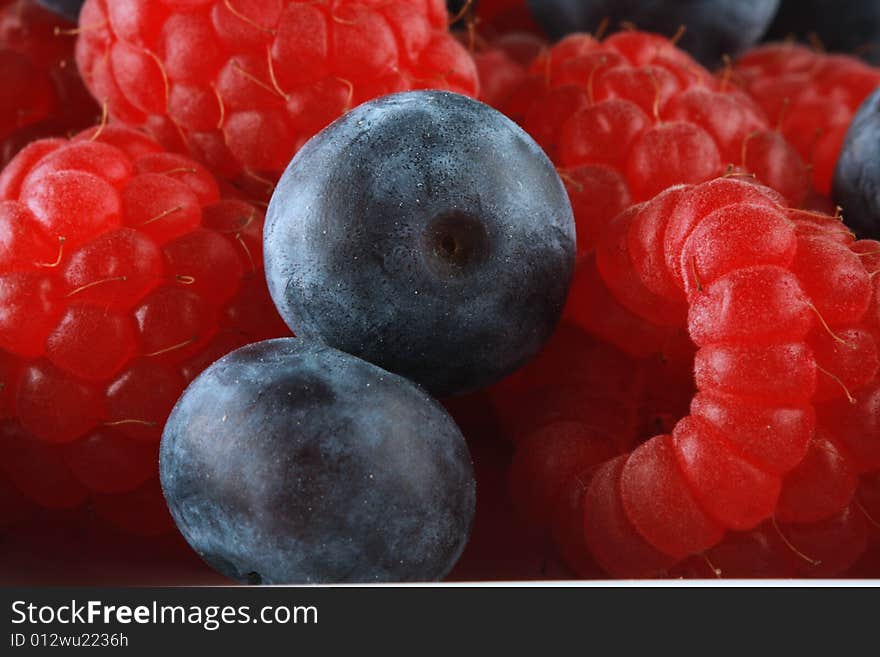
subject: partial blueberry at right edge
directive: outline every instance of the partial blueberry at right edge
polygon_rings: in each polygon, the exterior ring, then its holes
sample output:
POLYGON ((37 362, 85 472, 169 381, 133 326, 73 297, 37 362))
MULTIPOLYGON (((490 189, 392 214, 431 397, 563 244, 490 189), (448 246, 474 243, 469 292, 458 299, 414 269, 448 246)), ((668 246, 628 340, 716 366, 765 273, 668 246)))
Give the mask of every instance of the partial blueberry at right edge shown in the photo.
POLYGON ((678 45, 690 53, 705 66, 713 68, 721 64, 724 54, 733 57, 756 43, 763 35, 773 18, 780 0, 526 0, 534 17, 551 38, 558 39, 572 32, 595 32, 606 18, 612 31, 616 31, 622 22, 632 23, 637 29, 660 33, 670 38, 684 26, 678 45))
POLYGON ((850 125, 835 170, 832 189, 834 202, 841 207, 844 221, 861 238, 880 239, 880 88, 864 101, 850 125))
POLYGON ((574 265, 575 227, 568 195, 552 163, 529 135, 500 112, 464 96, 440 91, 418 91, 390 95, 362 104, 315 136, 299 151, 283 175, 270 202, 263 236, 268 287, 280 314, 296 335, 320 341, 420 383, 437 397, 477 390, 502 378, 533 357, 552 334, 565 302, 574 265))

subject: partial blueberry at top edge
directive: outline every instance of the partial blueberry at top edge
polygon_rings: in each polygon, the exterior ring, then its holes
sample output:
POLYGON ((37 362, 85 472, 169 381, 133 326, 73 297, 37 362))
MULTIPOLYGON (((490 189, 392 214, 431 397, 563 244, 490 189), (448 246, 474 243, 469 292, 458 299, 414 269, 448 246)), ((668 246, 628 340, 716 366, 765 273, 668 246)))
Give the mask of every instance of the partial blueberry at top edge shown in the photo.
POLYGON ((448 413, 419 386, 359 359, 326 346, 296 338, 284 338, 248 345, 218 360, 195 379, 176 404, 165 427, 160 448, 160 480, 171 514, 184 537, 207 564, 238 582, 268 584, 425 581, 443 578, 455 564, 467 541, 475 506, 473 467, 464 438, 448 413))
POLYGON ((877 89, 863 102, 849 126, 834 173, 832 191, 834 202, 842 208, 844 222, 861 238, 880 239, 880 89, 877 89))
POLYGON ((612 31, 618 30, 623 22, 631 23, 639 30, 659 33, 671 38, 684 26, 684 32, 677 43, 705 66, 715 68, 721 64, 725 55, 733 57, 759 41, 772 21, 780 0, 532 0, 526 1, 534 17, 551 38, 558 39, 572 32, 594 33, 605 20, 612 31))
POLYGON ((85 0, 38 0, 38 3, 47 9, 75 23, 78 22, 79 13, 85 0))
POLYGON ((880 4, 874 0, 791 0, 782 0, 777 14, 766 36, 766 40, 780 41, 793 37, 801 41, 815 44, 817 39, 822 48, 830 52, 840 52, 855 55, 875 64, 880 63, 880 4))
POLYGON ((530 136, 499 112, 470 98, 443 91, 419 91, 389 95, 359 106, 310 140, 296 155, 279 182, 268 208, 264 239, 267 281, 275 304, 294 334, 321 341, 420 383, 435 395, 444 396, 478 389, 499 380, 533 357, 552 333, 564 304, 574 264, 575 226, 567 194, 552 163, 530 136))

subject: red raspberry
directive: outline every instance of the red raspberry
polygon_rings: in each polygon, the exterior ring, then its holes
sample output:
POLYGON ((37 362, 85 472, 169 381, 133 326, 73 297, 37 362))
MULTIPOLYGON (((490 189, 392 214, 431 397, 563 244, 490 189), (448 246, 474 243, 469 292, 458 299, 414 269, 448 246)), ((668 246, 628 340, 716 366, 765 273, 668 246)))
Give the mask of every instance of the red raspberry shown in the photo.
MULTIPOLYGON (((692 359, 696 396, 668 428, 630 452, 597 466, 578 455, 562 470, 555 466, 557 454, 588 454, 596 434, 580 439, 559 431, 538 450, 528 448, 522 454, 526 469, 547 480, 530 483, 533 518, 538 501, 545 506, 545 520, 564 517, 556 536, 573 546, 571 514, 581 510, 563 491, 583 490, 584 538, 592 556, 611 575, 643 576, 667 573, 678 562, 702 554, 719 569, 740 573, 749 550, 762 543, 772 556, 755 557, 755 562, 774 563, 775 574, 836 575, 850 567, 865 549, 867 530, 863 517, 853 515, 858 473, 880 470, 871 442, 876 435, 878 369, 872 244, 856 242, 836 217, 786 208, 779 194, 745 181, 723 178, 696 186, 671 188, 653 200, 621 214, 609 225, 593 256, 583 263, 574 287, 568 316, 601 338, 611 340, 638 358, 669 349, 684 326, 697 349, 692 359), (771 518, 776 542, 744 540, 728 544, 725 533, 756 531, 771 518), (589 292, 589 305, 583 305, 582 292, 589 292)), ((688 390, 672 368, 674 385, 648 386, 647 399, 668 387, 688 390)), ((671 351, 679 364, 691 359, 688 347, 671 351)), ((663 377, 649 368, 647 380, 663 377)))
POLYGON ((781 192, 793 206, 799 204, 808 189, 807 172, 798 155, 771 127, 761 109, 731 82, 715 78, 665 37, 639 32, 622 32, 599 41, 585 34, 569 35, 532 63, 531 74, 500 107, 523 126, 555 161, 568 188, 578 223, 578 243, 581 253, 593 247, 604 225, 633 202, 645 201, 673 184, 702 182, 730 171, 751 171, 764 183, 781 192))
POLYGON ((853 116, 862 102, 880 83, 880 69, 872 67, 855 57, 818 52, 794 43, 762 45, 741 56, 733 66, 733 78, 763 109, 769 119, 796 149, 812 169, 812 185, 820 194, 830 195, 832 177, 845 134, 853 116))
POLYGON ((490 36, 507 34, 514 32, 526 32, 537 35, 544 35, 543 31, 533 18, 525 0, 476 0, 474 14, 477 26, 481 32, 490 36))
POLYGON ((527 366, 491 391, 509 438, 515 442, 515 451, 509 475, 509 485, 513 503, 531 532, 544 543, 551 537, 562 559, 581 577, 596 577, 600 574, 585 547, 583 537, 583 492, 593 469, 608 458, 630 451, 636 442, 671 428, 674 420, 687 412, 687 405, 694 393, 689 367, 693 360, 693 348, 682 339, 668 342, 663 357, 634 359, 567 322, 563 322, 543 352, 527 366))
POLYGON ((528 71, 532 63, 547 46, 542 38, 530 33, 520 32, 505 34, 495 39, 487 40, 474 30, 460 34, 461 40, 470 47, 479 76, 479 100, 494 107, 504 107, 513 93, 529 75, 528 71))
POLYGON ((77 63, 94 97, 108 102, 111 116, 129 125, 142 126, 169 148, 187 151, 218 174, 265 193, 303 143, 330 122, 359 103, 387 93, 417 88, 441 88, 476 96, 478 80, 472 59, 447 31, 448 14, 443 0, 413 0, 401 2, 338 0, 316 3, 251 0, 132 0, 122 3, 105 0, 87 0, 80 15, 81 35, 77 45, 77 63))
POLYGON ((73 62, 74 38, 70 32, 74 26, 42 8, 33 0, 13 0, 0 6, 0 73, 3 77, 0 87, 0 167, 4 166, 21 148, 34 139, 78 131, 94 123, 100 111, 85 88, 73 62))
POLYGON ((55 139, 34 142, 19 153, 0 175, 0 370, 3 386, 0 395, 0 470, 22 493, 45 506, 67 509, 91 497, 97 511, 133 530, 156 531, 167 518, 157 484, 157 448, 164 420, 186 384, 214 359, 245 343, 287 333, 270 302, 262 276, 261 242, 262 212, 247 202, 222 198, 216 182, 205 169, 184 156, 168 153, 147 136, 121 127, 103 126, 90 129, 69 140, 55 139))

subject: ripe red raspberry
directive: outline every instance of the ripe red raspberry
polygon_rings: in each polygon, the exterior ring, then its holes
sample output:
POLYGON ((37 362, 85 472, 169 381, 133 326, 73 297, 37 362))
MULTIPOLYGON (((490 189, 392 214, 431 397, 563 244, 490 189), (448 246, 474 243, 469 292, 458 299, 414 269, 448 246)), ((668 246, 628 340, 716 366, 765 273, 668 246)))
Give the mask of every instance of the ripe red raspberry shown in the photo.
MULTIPOLYGON (((836 217, 787 208, 779 193, 738 179, 723 178, 699 185, 675 187, 617 217, 606 230, 593 256, 587 257, 575 279, 568 317, 601 339, 611 341, 639 359, 660 353, 678 364, 693 359, 690 408, 674 397, 662 401, 665 387, 686 391, 682 367, 672 367, 672 384, 643 386, 647 397, 674 411, 656 436, 604 463, 595 464, 596 430, 581 438, 561 428, 538 449, 528 438, 517 471, 531 473, 520 505, 534 518, 540 505, 572 567, 588 553, 610 574, 628 576, 658 575, 692 567, 696 556, 724 572, 743 572, 745 562, 766 563, 773 574, 836 575, 850 567, 865 548, 868 528, 854 501, 859 475, 880 469, 873 443, 877 435, 878 339, 872 243, 857 242, 836 217), (577 556, 578 539, 572 514, 581 514, 584 548, 577 556), (674 340, 684 327, 697 353, 674 340), (764 532, 773 529, 772 545, 757 535, 745 539, 743 532, 764 532), (570 456, 564 469, 556 467, 565 453, 570 456)), ((664 377, 649 367, 646 380, 664 377)), ((577 420, 589 427, 589 410, 577 420)))
POLYGON ((530 33, 518 32, 505 34, 495 39, 487 39, 474 30, 460 34, 460 39, 471 49, 479 78, 479 100, 494 107, 504 107, 512 93, 518 88, 529 75, 528 71, 532 63, 547 46, 542 38, 530 33))
POLYGON ((861 103, 880 83, 880 69, 872 67, 856 57, 818 52, 794 43, 761 45, 740 57, 734 64, 732 77, 762 108, 770 120, 796 149, 801 156, 812 168, 812 185, 820 194, 830 195, 832 177, 845 134, 853 116, 861 103))
POLYGON ((0 111, 0 167, 4 166, 21 148, 34 139, 78 131, 94 123, 100 111, 84 86, 73 62, 74 37, 69 32, 75 27, 42 8, 33 0, 13 0, 0 5, 0 111))
POLYGON ((87 0, 80 15, 81 34, 76 48, 77 62, 89 89, 99 101, 107 100, 112 118, 146 129, 167 147, 189 152, 220 176, 266 193, 301 144, 347 110, 375 96, 409 89, 440 88, 475 96, 477 91, 476 69, 468 53, 447 31, 448 14, 443 0, 410 0, 403 2, 336 0, 318 3, 252 0, 129 0, 125 2, 87 0))
POLYGON ((755 173, 759 180, 782 193, 793 206, 799 204, 808 189, 806 170, 798 155, 770 125, 760 108, 732 83, 714 77, 668 39, 647 33, 623 32, 599 41, 585 34, 569 35, 533 62, 530 75, 500 108, 522 125, 550 155, 566 182, 578 222, 578 247, 583 253, 593 247, 603 226, 631 203, 645 201, 673 184, 702 182, 730 171, 755 173))
POLYGON ((269 299, 262 273, 261 242, 262 212, 249 203, 221 196, 216 182, 204 168, 183 156, 166 152, 147 136, 125 128, 100 125, 70 139, 41 140, 28 145, 0 174, 0 300, 0 471, 29 498, 52 509, 74 507, 90 497, 97 512, 129 529, 150 533, 166 526, 167 516, 157 482, 157 450, 164 420, 188 381, 218 357, 245 343, 287 333, 269 299))
POLYGON ((672 426, 673 420, 685 414, 694 390, 689 368, 693 360, 693 348, 682 339, 667 345, 664 357, 632 358, 611 345, 593 337, 567 321, 562 323, 545 349, 534 361, 492 389, 492 396, 508 438, 515 442, 515 451, 509 474, 510 498, 531 534, 544 545, 552 542, 564 562, 581 577, 602 576, 586 549, 583 538, 583 488, 594 468, 613 456, 630 451, 638 442, 672 426))

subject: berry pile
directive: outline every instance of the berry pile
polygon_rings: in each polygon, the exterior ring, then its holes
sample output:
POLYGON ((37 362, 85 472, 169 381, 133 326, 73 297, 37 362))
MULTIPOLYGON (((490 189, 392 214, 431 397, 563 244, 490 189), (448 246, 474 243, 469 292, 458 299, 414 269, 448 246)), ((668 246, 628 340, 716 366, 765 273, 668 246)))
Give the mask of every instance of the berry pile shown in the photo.
POLYGON ((75 26, 44 10, 33 0, 6 0, 0 3, 0 167, 4 166, 17 152, 29 142, 37 138, 64 135, 69 131, 78 131, 94 123, 100 110, 84 86, 73 61, 75 39, 72 33, 75 26))
POLYGON ((215 173, 265 196, 299 146, 331 121, 362 102, 381 95, 409 89, 440 88, 471 95, 477 94, 477 78, 472 59, 448 31, 448 16, 444 0, 421 0, 402 3, 367 3, 345 0, 315 3, 251 0, 183 0, 116 2, 105 0, 87 0, 80 15, 81 36, 76 47, 77 62, 89 89, 99 99, 107 101, 112 118, 147 130, 169 149, 189 153, 215 173))
POLYGON ((755 173, 759 180, 783 194, 791 205, 798 205, 808 190, 807 172, 799 156, 777 132, 773 131, 761 109, 726 78, 716 79, 669 40, 659 36, 634 31, 615 34, 601 42, 586 34, 569 35, 532 63, 531 74, 501 107, 533 136, 557 164, 569 191, 578 224, 579 252, 593 248, 603 227, 630 203, 645 201, 673 184, 702 182, 730 171, 755 173))
POLYGON ((732 77, 762 108, 772 124, 780 131, 812 169, 812 184, 815 190, 826 197, 830 195, 833 173, 847 129, 858 107, 880 83, 880 71, 851 56, 827 54, 791 43, 761 45, 740 57, 733 66, 732 77))
POLYGON ((148 533, 163 528, 164 512, 156 484, 158 443, 164 421, 187 382, 218 357, 245 343, 286 333, 270 302, 262 275, 261 238, 262 212, 251 204, 234 198, 222 199, 217 184, 204 168, 183 156, 169 153, 143 134, 115 126, 97 126, 70 138, 35 141, 19 153, 0 175, 0 362, 2 374, 0 469, 24 495, 52 509, 74 507, 91 495, 98 511, 127 528, 148 533), (131 511, 152 504, 153 516, 131 511))
MULTIPOLYGON (((685 22, 651 2, 468 0, 0 0, 0 338, 0 529, 10 535, 30 524, 58 528, 96 516, 105 529, 186 542, 222 575, 251 583, 431 579, 447 575, 465 546, 476 509, 478 543, 452 577, 541 576, 704 577, 877 576, 880 556, 880 242, 877 237, 879 71, 850 55, 820 53, 792 43, 763 45, 729 60, 759 37, 778 1, 682 3, 685 22), (455 421, 428 394, 474 393, 445 403, 455 421), (572 31, 622 29, 606 38, 572 31), (477 453, 476 499, 469 447, 477 453)), ((866 30, 829 45, 844 48, 874 37, 866 30)), ((783 2, 776 29, 790 22, 793 3, 783 2)))
MULTIPOLYGON (((515 490, 551 524, 561 551, 577 571, 592 557, 607 572, 615 576, 706 575, 706 563, 727 576, 836 575, 845 571, 865 550, 870 516, 857 501, 858 476, 880 470, 880 452, 876 449, 880 319, 877 309, 878 242, 856 241, 837 218, 787 208, 779 194, 744 181, 724 178, 693 187, 677 186, 615 218, 593 255, 584 260, 572 291, 568 318, 604 340, 613 340, 643 364, 635 370, 680 393, 661 402, 673 415, 656 415, 657 429, 638 421, 629 402, 644 412, 659 398, 607 380, 591 388, 618 400, 627 430, 611 429, 602 414, 608 403, 580 404, 581 419, 548 416, 518 450, 512 474, 515 490), (665 374, 650 366, 650 354, 661 355, 665 374), (697 349, 695 355, 679 339, 684 328, 697 349), (683 413, 679 404, 695 385, 696 393, 683 413), (606 460, 597 445, 607 451, 612 444, 620 455, 606 460), (642 440, 661 431, 629 452, 630 436, 642 440), (687 360, 693 360, 693 383, 688 382, 687 360)), ((566 405, 557 387, 552 404, 566 405)), ((589 386, 576 386, 584 400, 589 386)))

